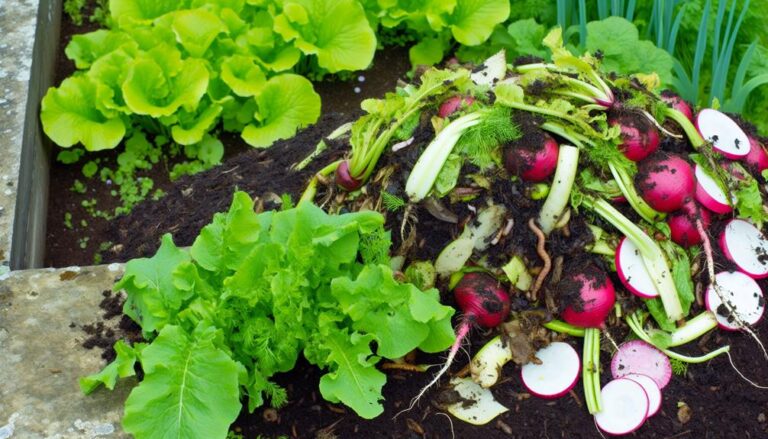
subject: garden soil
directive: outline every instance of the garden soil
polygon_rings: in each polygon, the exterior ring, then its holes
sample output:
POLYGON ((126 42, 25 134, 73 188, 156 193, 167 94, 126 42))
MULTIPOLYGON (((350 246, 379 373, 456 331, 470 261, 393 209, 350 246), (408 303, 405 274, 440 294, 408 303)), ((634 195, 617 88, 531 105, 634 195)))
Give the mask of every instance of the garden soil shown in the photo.
MULTIPOLYGON (((316 88, 323 98, 324 114, 318 124, 267 150, 251 150, 236 136, 226 136, 227 155, 223 164, 209 171, 170 182, 165 167, 146 174, 168 195, 156 201, 148 200, 139 204, 130 215, 108 221, 89 218, 80 202, 86 197, 69 191, 75 179, 83 179, 80 166, 54 165, 51 175, 51 201, 49 206, 47 264, 51 266, 89 265, 100 246, 103 263, 153 255, 163 233, 172 233, 178 246, 190 245, 203 226, 210 222, 215 212, 226 211, 236 188, 260 199, 266 208, 277 207, 279 196, 287 192, 296 200, 309 177, 322 166, 344 155, 344 145, 334 144, 301 173, 287 170, 314 150, 316 143, 345 121, 355 119, 362 97, 378 96, 391 89, 407 70, 407 54, 402 48, 380 52, 373 70, 346 82, 320 83, 316 88), (72 229, 65 226, 63 219, 67 211, 74 217, 72 229)), ((242 412, 232 429, 246 438, 275 438, 282 435, 292 438, 441 438, 601 438, 586 408, 580 384, 568 395, 556 400, 543 400, 527 394, 520 380, 519 366, 506 365, 502 372, 502 381, 493 388, 494 396, 511 410, 485 426, 471 426, 453 418, 437 405, 442 388, 433 388, 415 409, 399 414, 431 377, 431 372, 423 373, 387 370, 388 380, 384 388, 384 413, 373 420, 362 420, 342 405, 328 403, 319 395, 318 385, 322 372, 301 359, 294 370, 274 378, 288 390, 289 401, 282 409, 259 408, 252 414, 242 412)), ((754 389, 734 372, 727 357, 721 356, 708 363, 690 366, 683 376, 675 376, 664 390, 662 410, 629 438, 768 438, 768 390, 754 389)), ((111 346, 116 339, 140 340, 140 329, 120 313, 122 297, 105 290, 101 313, 90 322, 71 322, 84 330, 83 345, 108 361, 115 357, 111 346)), ((768 386, 768 362, 752 339, 741 333, 718 331, 683 351, 695 356, 729 343, 735 365, 753 381, 768 386)), ((423 250, 419 257, 433 257, 457 232, 456 226, 439 221, 420 210, 418 214, 423 250)), ((59 66, 59 81, 72 72, 73 67, 62 51, 72 34, 94 29, 92 25, 76 27, 65 18, 59 66)), ((475 328, 463 354, 457 358, 453 372, 457 372, 492 334, 475 328)), ((89 198, 95 198, 103 208, 110 205, 110 188, 95 179, 87 182, 89 198)), ((534 239, 521 223, 515 226, 515 246, 532 251, 534 239)), ((511 184, 493 196, 498 202, 512 196, 524 200, 518 188, 511 184)), ((421 354, 414 359, 420 364, 441 364, 443 356, 421 354)), ((613 339, 621 340, 627 335, 625 326, 612 328, 613 339)), ((513 297, 513 309, 528 306, 524 298, 513 297)), ((95 155, 107 162, 116 158, 114 151, 95 155)), ((610 354, 603 351, 603 371, 608 371, 610 354)), ((552 241, 549 248, 567 248, 568 242, 552 241)), ((768 329, 766 319, 756 329, 762 336, 768 329)), ((573 232, 577 235, 585 229, 574 221, 573 232)), ((520 214, 536 209, 523 203, 520 214)), ((571 338, 577 350, 581 351, 581 344, 571 338)), ((764 291, 768 291, 768 282, 761 282, 764 291)), ((447 294, 444 302, 454 304, 447 294)), ((609 373, 602 373, 604 383, 609 373)))

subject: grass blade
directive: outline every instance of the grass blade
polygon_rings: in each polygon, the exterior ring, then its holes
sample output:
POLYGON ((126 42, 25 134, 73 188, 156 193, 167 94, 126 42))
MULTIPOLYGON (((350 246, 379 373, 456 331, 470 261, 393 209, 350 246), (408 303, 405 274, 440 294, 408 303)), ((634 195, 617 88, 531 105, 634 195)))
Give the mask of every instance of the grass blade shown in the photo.
POLYGON ((669 36, 666 49, 670 54, 674 56, 677 36, 683 19, 686 11, 687 4, 683 4, 677 14, 669 36))
POLYGON ((629 2, 626 9, 625 17, 629 22, 633 21, 635 9, 636 9, 636 0, 629 0, 629 2))
POLYGON ((580 48, 584 49, 586 47, 587 29, 587 19, 586 4, 586 0, 579 0, 579 20, 580 48))

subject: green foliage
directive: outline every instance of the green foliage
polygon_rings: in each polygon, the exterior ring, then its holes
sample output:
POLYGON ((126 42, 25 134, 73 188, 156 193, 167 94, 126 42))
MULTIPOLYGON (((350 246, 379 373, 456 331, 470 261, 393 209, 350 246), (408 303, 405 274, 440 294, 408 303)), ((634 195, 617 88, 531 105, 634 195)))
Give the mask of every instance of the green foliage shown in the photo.
POLYGON ((385 191, 381 193, 382 201, 383 205, 385 209, 391 212, 395 212, 406 207, 407 203, 404 199, 394 194, 385 191))
POLYGON ((82 10, 85 5, 85 0, 65 0, 63 6, 64 12, 68 15, 70 19, 74 24, 78 26, 82 25, 83 21, 82 10))
POLYGON ((675 375, 682 376, 686 376, 688 369, 688 363, 682 361, 675 358, 669 358, 672 370, 675 375))
POLYGON ((128 376, 138 361, 146 375, 126 400, 124 428, 139 439, 165 437, 168 431, 179 437, 225 438, 228 427, 240 411, 240 397, 247 398, 251 412, 269 399, 278 406, 286 401, 287 393, 270 380, 274 374, 291 370, 300 355, 327 372, 320 380, 320 392, 327 401, 344 403, 365 419, 381 414, 381 389, 387 377, 374 366, 382 358, 396 359, 416 348, 432 353, 445 349, 455 340, 450 320, 454 309, 440 304, 438 290, 421 291, 413 285, 397 283, 388 264, 389 237, 380 214, 370 211, 334 216, 305 201, 293 209, 255 214, 252 201, 245 193, 237 192, 229 212, 216 214, 212 223, 205 227, 189 250, 178 249, 168 234, 154 257, 128 261, 123 278, 114 287, 128 293, 123 311, 140 325, 149 344, 130 347, 118 341, 118 358, 98 374, 81 379, 82 389, 88 393, 101 384, 111 388, 118 377, 128 376))
POLYGON ((602 54, 601 66, 604 71, 628 74, 641 73, 657 73, 663 83, 669 84, 672 80, 673 57, 665 51, 655 46, 652 42, 640 40, 638 31, 635 25, 623 18, 617 17, 609 17, 604 20, 590 22, 587 27, 586 49, 590 52, 595 53, 599 50, 602 54))
POLYGON ((521 134, 519 127, 512 122, 511 109, 503 106, 496 106, 489 110, 479 123, 467 129, 457 143, 455 150, 467 156, 471 162, 480 167, 486 167, 494 162, 494 154, 498 153, 499 147, 520 138, 521 134))

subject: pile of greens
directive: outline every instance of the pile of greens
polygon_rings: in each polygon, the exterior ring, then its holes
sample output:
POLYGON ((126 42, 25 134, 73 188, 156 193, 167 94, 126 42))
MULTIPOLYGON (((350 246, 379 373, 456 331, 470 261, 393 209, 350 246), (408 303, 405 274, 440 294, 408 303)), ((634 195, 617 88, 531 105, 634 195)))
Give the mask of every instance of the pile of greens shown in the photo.
POLYGON ((122 280, 114 286, 128 293, 123 311, 141 326, 146 343, 128 345, 120 341, 114 346, 118 357, 98 374, 81 379, 81 387, 87 394, 103 384, 112 390, 118 378, 133 376, 136 363, 141 366, 145 377, 125 401, 124 429, 138 438, 171 437, 223 438, 241 410, 241 398, 247 398, 249 412, 269 401, 276 408, 287 402, 286 391, 271 380, 275 374, 292 370, 299 355, 328 372, 320 379, 320 392, 327 401, 344 403, 362 417, 371 418, 383 412, 381 390, 387 377, 375 367, 381 358, 397 359, 417 348, 427 352, 440 352, 455 340, 450 320, 455 310, 440 304, 437 289, 424 290, 395 280, 389 262, 390 241, 380 214, 370 211, 331 216, 309 202, 280 212, 255 213, 252 200, 244 192, 237 192, 229 212, 217 214, 212 223, 204 228, 189 250, 178 249, 167 234, 155 257, 129 261, 122 280))

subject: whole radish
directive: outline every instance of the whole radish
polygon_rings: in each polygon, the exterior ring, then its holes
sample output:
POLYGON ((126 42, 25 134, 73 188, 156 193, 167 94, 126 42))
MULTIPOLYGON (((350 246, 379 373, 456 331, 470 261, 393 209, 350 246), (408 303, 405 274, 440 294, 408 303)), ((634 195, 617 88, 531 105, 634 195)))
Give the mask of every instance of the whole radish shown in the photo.
POLYGON ((604 322, 614 305, 616 297, 614 287, 606 273, 592 264, 581 271, 567 275, 561 282, 559 288, 567 305, 561 313, 562 320, 572 325, 587 328, 604 328, 604 322))
POLYGON ((690 105, 678 95, 673 92, 669 90, 664 90, 661 94, 661 100, 665 102, 671 108, 676 110, 680 112, 690 120, 693 121, 693 112, 690 105))
POLYGON ((343 160, 336 169, 335 174, 335 180, 337 185, 346 190, 351 192, 360 188, 362 181, 355 178, 350 174, 349 161, 347 160, 343 160))
POLYGON ((474 98, 471 96, 460 96, 456 95, 458 96, 453 96, 445 100, 441 105, 438 110, 438 117, 445 118, 453 114, 461 108, 469 106, 474 102, 474 98))
POLYGON ((695 188, 694 172, 689 163, 680 156, 672 154, 659 153, 650 157, 639 164, 637 173, 634 180, 635 185, 641 197, 655 210, 666 213, 675 211, 681 208, 686 200, 693 196, 695 188))
POLYGON ((454 296, 463 314, 462 318, 456 333, 456 340, 450 349, 445 363, 432 380, 419 392, 405 411, 409 410, 413 407, 432 385, 438 382, 439 378, 449 369, 473 323, 485 328, 493 328, 504 322, 509 315, 510 307, 509 296, 498 280, 488 274, 481 272, 471 272, 463 275, 454 288, 454 296))
POLYGON ((697 227, 697 221, 701 220, 704 230, 709 227, 711 220, 710 212, 706 209, 702 209, 693 199, 688 199, 681 209, 668 216, 667 221, 670 228, 672 241, 684 247, 690 247, 702 243, 702 238, 697 227))
POLYGON ((639 161, 644 159, 653 153, 658 149, 660 142, 659 134, 656 128, 647 120, 628 115, 623 115, 616 118, 609 119, 609 122, 612 126, 619 125, 621 130, 621 140, 620 149, 627 158, 633 161, 639 161))
POLYGON ((559 147, 556 141, 552 137, 545 133, 540 133, 540 135, 531 135, 526 137, 507 146, 505 150, 505 168, 511 174, 521 177, 523 180, 531 182, 540 182, 549 178, 554 172, 557 166, 557 162, 559 153, 559 147))
POLYGON ((749 169, 754 172, 759 173, 768 168, 768 154, 765 149, 765 148, 758 140, 753 137, 749 137, 750 147, 750 151, 744 159, 749 169))

